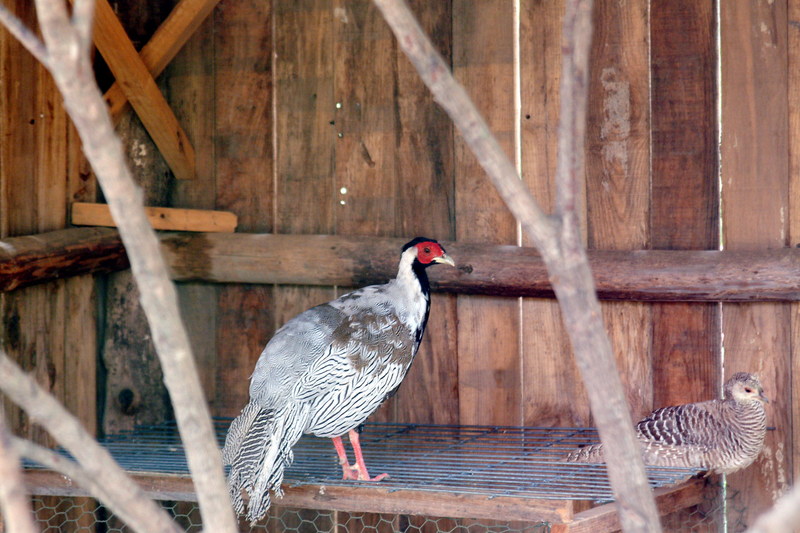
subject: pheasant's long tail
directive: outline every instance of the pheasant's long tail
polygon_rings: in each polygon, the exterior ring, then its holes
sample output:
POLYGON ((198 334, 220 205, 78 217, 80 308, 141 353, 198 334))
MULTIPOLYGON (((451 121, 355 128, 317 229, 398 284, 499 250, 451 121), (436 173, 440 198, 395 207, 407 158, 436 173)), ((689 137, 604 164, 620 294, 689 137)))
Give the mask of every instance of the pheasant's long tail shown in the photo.
POLYGON ((305 410, 292 406, 282 410, 264 409, 251 401, 233 422, 228 432, 223 450, 223 461, 231 466, 228 476, 228 486, 232 502, 237 514, 245 514, 245 504, 242 494, 243 490, 249 498, 246 514, 251 523, 265 517, 271 503, 270 490, 278 497, 282 496, 281 486, 286 468, 293 463, 293 455, 292 448, 302 434, 307 414, 305 410))

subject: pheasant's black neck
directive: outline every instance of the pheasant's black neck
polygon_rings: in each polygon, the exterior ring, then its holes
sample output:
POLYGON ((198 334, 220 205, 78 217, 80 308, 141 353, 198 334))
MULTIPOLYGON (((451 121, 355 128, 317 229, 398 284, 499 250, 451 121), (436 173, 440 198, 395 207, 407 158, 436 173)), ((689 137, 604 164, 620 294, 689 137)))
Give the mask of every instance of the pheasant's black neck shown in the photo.
POLYGON ((428 278, 426 271, 426 266, 419 262, 420 261, 415 260, 412 264, 412 270, 416 277, 419 283, 421 291, 425 298, 429 301, 430 297, 430 286, 428 278))

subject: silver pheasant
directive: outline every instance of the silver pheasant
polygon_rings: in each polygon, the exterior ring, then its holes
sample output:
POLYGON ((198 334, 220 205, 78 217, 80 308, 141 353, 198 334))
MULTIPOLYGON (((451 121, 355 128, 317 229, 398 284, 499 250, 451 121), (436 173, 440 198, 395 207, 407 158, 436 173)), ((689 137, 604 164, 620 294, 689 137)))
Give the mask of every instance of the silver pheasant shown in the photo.
POLYGON ((252 522, 262 518, 270 507, 270 491, 280 496, 284 471, 293 461, 293 447, 303 433, 332 438, 346 479, 381 480, 385 474, 370 478, 361 451, 356 428, 398 389, 410 366, 422 339, 430 308, 429 285, 425 269, 436 263, 455 264, 435 240, 419 237, 406 244, 402 249, 397 277, 386 284, 366 287, 299 314, 279 329, 265 347, 256 365, 250 384, 250 401, 229 427, 222 459, 231 466, 228 479, 230 493, 237 514, 246 511, 242 491, 248 495, 247 516, 252 522), (354 449, 356 465, 349 465, 341 438, 346 432, 354 449))
MULTIPOLYGON (((734 374, 724 385, 724 399, 660 408, 637 423, 637 436, 641 444, 644 461, 646 465, 702 468, 710 472, 729 474, 744 468, 751 464, 762 450, 766 432, 766 418, 765 405, 768 401, 757 377, 752 374, 742 372, 734 374)), ((603 444, 595 444, 574 450, 568 456, 566 461, 594 463, 603 462, 603 444)))

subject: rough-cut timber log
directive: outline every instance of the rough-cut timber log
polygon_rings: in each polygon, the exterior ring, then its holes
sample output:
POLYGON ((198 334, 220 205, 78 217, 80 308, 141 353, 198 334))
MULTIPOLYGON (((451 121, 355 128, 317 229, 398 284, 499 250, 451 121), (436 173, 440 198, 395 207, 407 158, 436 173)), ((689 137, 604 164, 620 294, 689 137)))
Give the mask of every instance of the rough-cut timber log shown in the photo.
MULTIPOLYGON (((180 281, 193 280, 226 283, 252 283, 355 286, 384 282, 395 275, 398 251, 406 239, 317 235, 229 234, 199 233, 195 234, 164 234, 161 241, 174 279, 180 281)), ((600 298, 650 301, 800 301, 800 248, 757 251, 588 251, 600 298)), ((36 283, 87 273, 103 274, 128 268, 127 258, 116 231, 105 228, 76 228, 0 241, 0 290, 7 291, 36 283)), ((534 249, 509 246, 445 242, 448 253, 456 259, 458 270, 431 271, 433 289, 445 292, 517 296, 552 297, 553 293, 542 261, 534 249)))
POLYGON ((117 231, 106 228, 75 228, 55 231, 36 235, 10 238, 0 241, 0 290, 9 291, 37 283, 89 273, 104 274, 129 268, 128 259, 117 231))
MULTIPOLYGON (((228 282, 358 286, 383 282, 395 275, 398 252, 405 239, 311 235, 181 234, 166 237, 163 241, 174 279, 228 282)), ((753 252, 698 251, 588 251, 600 298, 652 301, 715 301, 800 300, 800 251, 796 248, 753 252)), ((543 262, 533 249, 504 245, 445 243, 448 252, 457 261, 457 270, 430 272, 433 289, 448 292, 513 296, 553 297, 552 291, 543 262)))

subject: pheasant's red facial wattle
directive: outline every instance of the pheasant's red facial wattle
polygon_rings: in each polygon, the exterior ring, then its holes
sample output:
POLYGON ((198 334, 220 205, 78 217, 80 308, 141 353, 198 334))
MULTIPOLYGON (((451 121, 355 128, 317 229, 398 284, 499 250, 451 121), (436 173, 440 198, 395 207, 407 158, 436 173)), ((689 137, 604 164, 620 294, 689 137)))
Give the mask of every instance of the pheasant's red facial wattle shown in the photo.
POLYGON ((436 258, 443 256, 445 253, 438 243, 430 242, 423 242, 415 245, 417 249, 417 260, 423 264, 430 264, 436 258))

